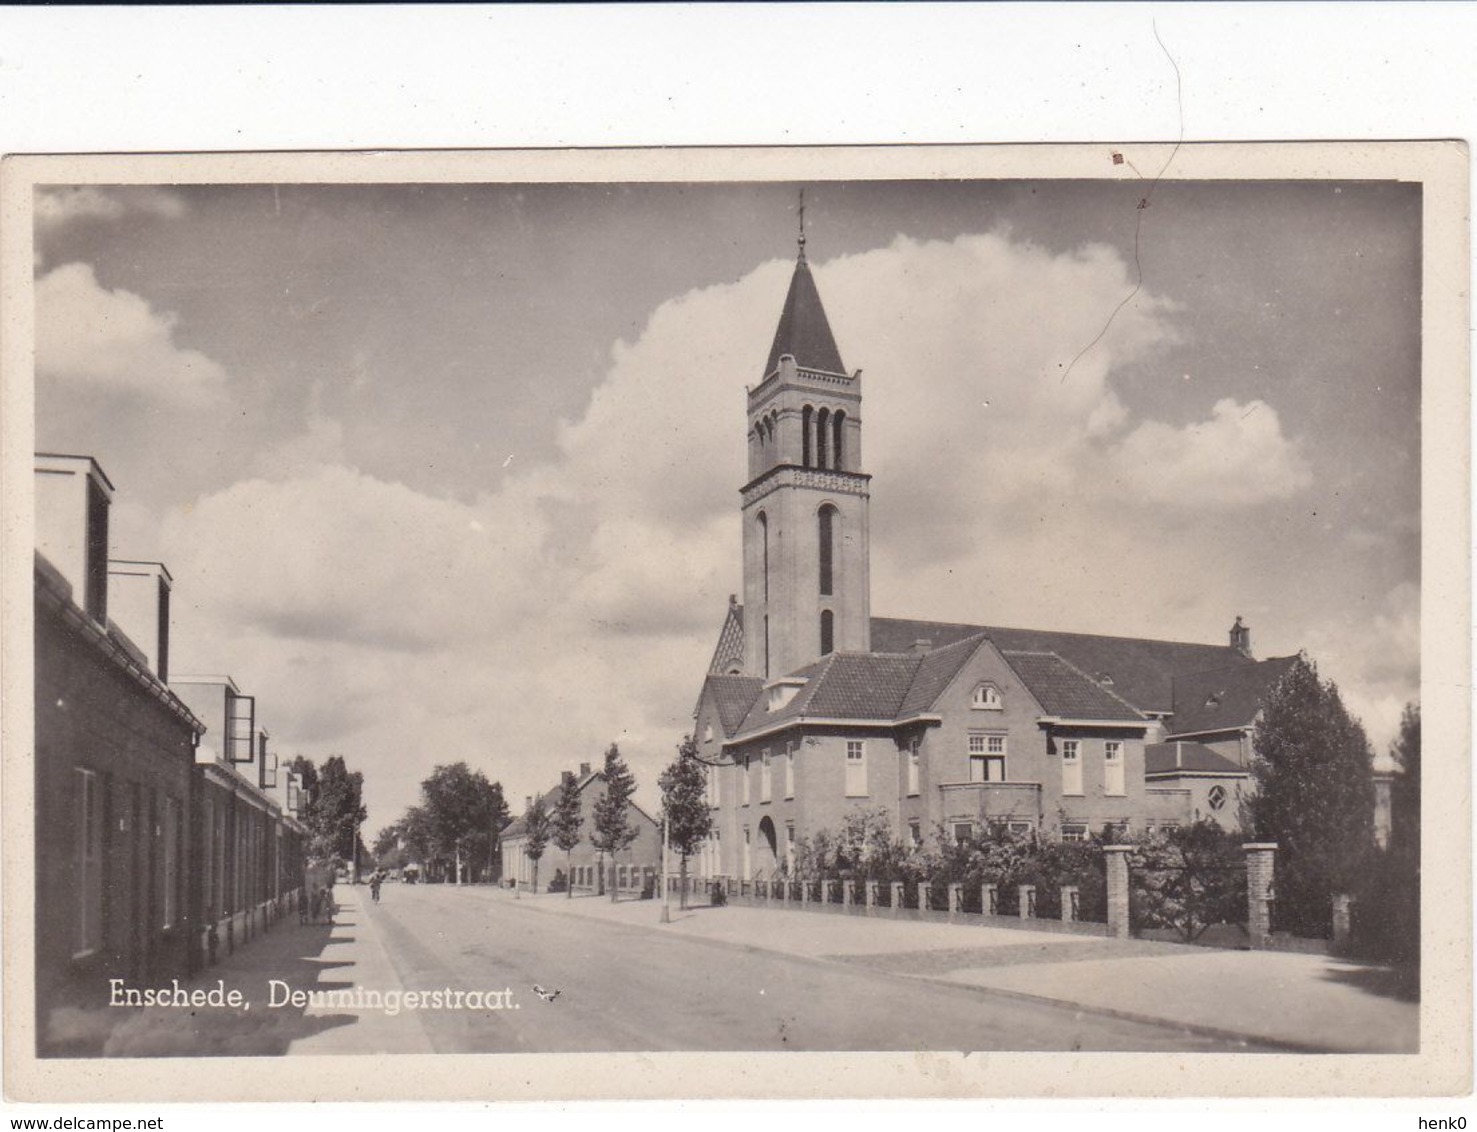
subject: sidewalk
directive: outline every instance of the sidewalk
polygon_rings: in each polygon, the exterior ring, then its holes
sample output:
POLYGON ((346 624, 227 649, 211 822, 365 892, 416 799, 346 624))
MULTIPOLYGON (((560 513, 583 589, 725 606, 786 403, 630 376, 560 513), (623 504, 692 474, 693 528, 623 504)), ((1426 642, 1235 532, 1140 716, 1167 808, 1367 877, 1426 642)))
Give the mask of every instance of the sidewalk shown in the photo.
MULTIPOLYGON (((863 966, 899 975, 1050 1002, 1090 1012, 1173 1025, 1309 1050, 1367 1053, 1414 1053, 1419 1047, 1419 1004, 1394 997, 1387 969, 1319 955, 1223 950, 1143 940, 1116 940, 1003 927, 892 920, 886 914, 866 915, 735 905, 678 910, 673 896, 670 924, 661 925, 659 901, 612 902, 604 898, 522 894, 519 902, 530 910, 621 923, 722 945, 863 966)), ((513 901, 512 893, 485 889, 494 899, 513 901)))
POLYGON ((385 992, 404 989, 365 908, 370 898, 367 886, 336 885, 338 908, 333 924, 298 924, 295 914, 201 973, 184 988, 239 990, 246 1005, 185 1008, 155 1006, 104 1015, 98 1020, 110 1028, 100 1051, 109 1056, 245 1056, 293 1053, 324 1054, 425 1053, 434 1051, 415 1014, 388 1015, 382 1008, 347 1005, 272 1005, 274 992, 279 1002, 291 991, 332 991, 363 987, 385 992))

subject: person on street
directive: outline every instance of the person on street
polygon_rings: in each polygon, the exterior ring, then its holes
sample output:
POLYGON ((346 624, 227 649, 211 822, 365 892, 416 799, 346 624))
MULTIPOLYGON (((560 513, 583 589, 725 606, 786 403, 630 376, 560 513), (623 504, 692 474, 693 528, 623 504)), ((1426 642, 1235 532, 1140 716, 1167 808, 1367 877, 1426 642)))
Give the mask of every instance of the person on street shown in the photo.
POLYGON ((370 884, 372 898, 374 902, 379 902, 382 882, 382 875, 378 870, 371 875, 370 884))

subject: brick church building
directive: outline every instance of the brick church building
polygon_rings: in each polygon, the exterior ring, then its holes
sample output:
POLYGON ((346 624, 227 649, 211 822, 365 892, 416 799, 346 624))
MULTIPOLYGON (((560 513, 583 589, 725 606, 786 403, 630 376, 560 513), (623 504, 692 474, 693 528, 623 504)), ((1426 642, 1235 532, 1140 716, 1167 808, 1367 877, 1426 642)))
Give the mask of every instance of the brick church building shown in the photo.
POLYGON ((862 378, 844 366, 806 257, 802 233, 797 261, 762 377, 747 399, 748 482, 742 488, 743 600, 732 597, 696 707, 696 740, 708 774, 715 829, 698 862, 705 876, 764 876, 792 858, 797 838, 837 827, 850 809, 886 810, 898 839, 923 844, 938 830, 954 839, 988 828, 1067 839, 1169 828, 1207 817, 1234 828, 1249 780, 1250 738, 1264 697, 1294 658, 1256 661, 1239 617, 1222 645, 874 617, 869 586, 869 477, 862 458, 862 378))

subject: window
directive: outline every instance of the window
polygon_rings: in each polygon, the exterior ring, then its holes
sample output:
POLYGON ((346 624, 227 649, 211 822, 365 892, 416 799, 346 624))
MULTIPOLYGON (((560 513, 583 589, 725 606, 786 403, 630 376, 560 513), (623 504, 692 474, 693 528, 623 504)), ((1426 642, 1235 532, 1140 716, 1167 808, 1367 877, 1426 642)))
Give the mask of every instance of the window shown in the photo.
POLYGON ((77 888, 74 957, 89 954, 102 945, 102 911, 103 905, 102 862, 104 829, 101 784, 95 771, 74 767, 76 836, 75 849, 77 888))
POLYGON ((818 517, 819 594, 829 596, 833 594, 834 521, 837 509, 829 505, 821 508, 818 517))
POLYGON ((820 652, 822 656, 827 655, 834 651, 834 616, 831 610, 823 610, 820 616, 820 652))
POLYGON ((970 704, 973 709, 998 711, 1003 710, 1003 703, 1000 692, 994 684, 986 682, 978 685, 974 690, 970 704))
POLYGON ((254 697, 237 695, 227 692, 227 713, 225 743, 227 760, 232 763, 249 764, 253 762, 253 757, 255 706, 254 697))
POLYGON ((850 740, 846 745, 845 784, 845 794, 849 797, 863 797, 868 795, 866 770, 865 745, 863 741, 850 740))
POLYGON ((750 785, 748 760, 746 756, 738 766, 738 774, 740 782, 740 797, 741 805, 750 805, 750 785))
POLYGON ((709 766, 704 768, 705 780, 705 793, 706 801, 710 808, 716 808, 720 805, 717 768, 709 766))
POLYGON ((920 763, 919 740, 915 739, 910 742, 906 758, 906 793, 910 796, 917 796, 920 791, 920 763))
POLYGON ((743 830, 742 859, 742 878, 746 880, 750 879, 751 873, 751 830, 746 826, 743 830))
POLYGON ((1210 789, 1207 796, 1207 799, 1211 809, 1215 811, 1221 810, 1225 805, 1227 798, 1227 792, 1224 786, 1220 784, 1215 784, 1210 789))
POLYGON ((970 782, 1002 782, 1006 780, 1005 756, 1006 752, 1005 735, 972 734, 968 739, 970 760, 969 758, 970 782))
POLYGON ((793 871, 795 863, 795 826, 793 822, 787 822, 785 829, 785 840, 784 859, 788 869, 793 871))
POLYGON ((966 822, 955 822, 952 827, 953 838, 956 844, 961 844, 970 840, 973 836, 973 827, 972 823, 966 822))
POLYGON ((180 807, 177 799, 165 796, 162 819, 163 901, 163 912, 162 927, 167 929, 173 926, 178 916, 178 893, 179 881, 178 858, 179 819, 180 807))
POLYGON ((784 765, 784 797, 791 800, 795 795, 795 753, 793 745, 786 750, 784 765))
POLYGON ((1121 741, 1106 741, 1104 749, 1104 793, 1110 796, 1122 796, 1126 793, 1123 754, 1123 745, 1121 741))
POLYGON ((910 843, 915 848, 922 846, 921 820, 917 819, 911 819, 908 824, 910 843))
POLYGON ((713 740, 714 734, 712 722, 708 722, 705 726, 703 742, 705 743, 711 743, 713 740))
POLYGON ((1082 842, 1087 840, 1087 827, 1085 823, 1064 823, 1061 828, 1061 840, 1069 842, 1082 842))
POLYGON ((1079 740, 1071 739, 1062 741, 1062 791, 1064 795, 1083 795, 1083 783, 1079 740))
POLYGON ((770 751, 766 748, 761 755, 760 792, 760 803, 767 803, 771 801, 772 793, 772 776, 770 751))

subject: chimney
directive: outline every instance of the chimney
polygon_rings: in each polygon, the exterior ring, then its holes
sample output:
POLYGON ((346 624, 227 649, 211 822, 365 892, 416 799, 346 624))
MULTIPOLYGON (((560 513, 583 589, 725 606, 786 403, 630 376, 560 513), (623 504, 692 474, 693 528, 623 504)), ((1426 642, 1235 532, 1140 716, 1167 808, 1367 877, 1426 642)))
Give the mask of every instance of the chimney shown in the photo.
POLYGON ((911 648, 912 652, 921 654, 930 651, 932 647, 931 639, 921 638, 915 640, 911 648))
POLYGON ((108 560, 108 608, 111 619, 141 651, 151 671, 162 681, 168 682, 168 667, 171 576, 162 563, 108 560))
POLYGON ((581 778, 587 777, 590 773, 590 768, 591 764, 587 762, 582 762, 579 767, 579 774, 581 778))
POLYGON ((737 594, 731 593, 728 600, 730 609, 737 606, 737 594))
POLYGON ((531 810, 533 803, 533 796, 526 796, 525 801, 525 812, 531 810))
POLYGON ((561 786, 572 784, 575 780, 575 773, 566 770, 561 773, 561 786))
POLYGON ((1241 616, 1237 615, 1235 622, 1229 632, 1229 642, 1231 647, 1248 658, 1252 657, 1250 633, 1249 627, 1243 624, 1241 616))
POLYGON ((107 613, 109 523, 108 516, 114 487, 92 457, 37 453, 35 467, 35 547, 72 587, 73 601, 94 620, 106 625, 107 613))

